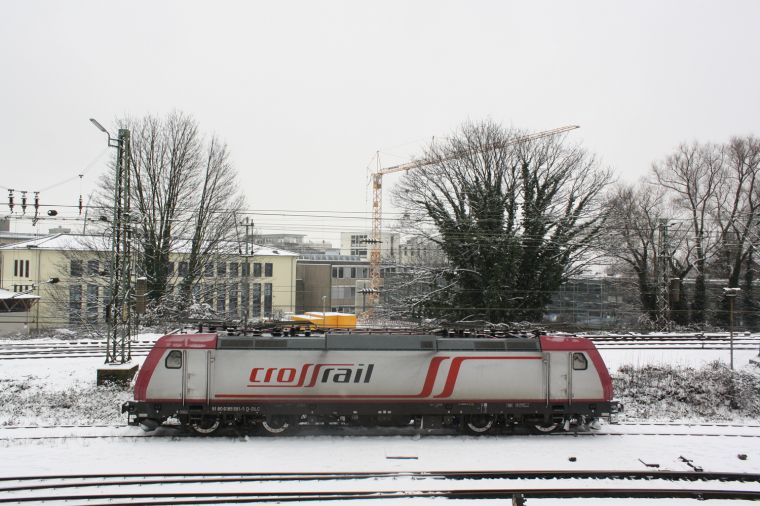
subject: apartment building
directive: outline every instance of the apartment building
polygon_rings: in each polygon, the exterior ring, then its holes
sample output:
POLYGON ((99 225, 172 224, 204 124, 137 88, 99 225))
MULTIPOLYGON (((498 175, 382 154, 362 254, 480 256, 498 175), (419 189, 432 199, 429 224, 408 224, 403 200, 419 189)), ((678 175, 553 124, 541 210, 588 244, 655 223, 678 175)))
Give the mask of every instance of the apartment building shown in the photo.
MULTIPOLYGON (((32 309, 31 324, 38 328, 85 322, 94 324, 104 322, 105 308, 109 302, 108 273, 110 239, 106 237, 65 234, 55 234, 49 236, 20 242, 0 247, 0 287, 15 292, 29 292, 40 297, 39 303, 32 309), (46 281, 56 277, 60 281, 52 285, 46 281)), ((207 304, 214 314, 231 318, 247 318, 253 320, 265 318, 279 318, 295 310, 296 253, 272 248, 253 246, 249 255, 231 254, 220 255, 207 265, 200 282, 192 288, 195 301, 207 304)), ((170 289, 176 292, 188 270, 187 248, 181 243, 171 255, 167 266, 170 282, 170 289)))
POLYGON ((301 313, 309 311, 328 311, 355 314, 363 310, 361 289, 369 286, 369 262, 356 255, 330 255, 308 254, 299 256, 297 264, 297 312, 301 313))

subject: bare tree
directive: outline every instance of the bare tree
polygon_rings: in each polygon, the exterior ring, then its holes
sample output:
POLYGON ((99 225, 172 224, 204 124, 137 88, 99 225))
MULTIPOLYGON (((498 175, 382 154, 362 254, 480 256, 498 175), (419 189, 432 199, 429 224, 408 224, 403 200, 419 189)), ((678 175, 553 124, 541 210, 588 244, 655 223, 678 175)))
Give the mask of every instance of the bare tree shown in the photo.
MULTIPOLYGON (((757 236, 758 213, 760 213, 760 139, 751 136, 744 138, 733 137, 723 148, 721 180, 714 195, 713 213, 720 233, 719 252, 718 258, 729 287, 738 287, 741 281, 741 273, 744 268, 745 276, 742 297, 745 312, 751 315, 755 309, 752 295, 753 275, 752 255, 757 236)), ((718 318, 727 324, 728 301, 724 298, 721 303, 722 309, 718 318)))
POLYGON ((407 173, 394 191, 395 202, 415 221, 426 221, 434 230, 433 240, 439 244, 450 263, 446 278, 438 280, 436 289, 423 304, 427 314, 460 318, 480 316, 494 322, 520 318, 539 319, 552 293, 587 257, 602 227, 605 215, 600 196, 611 180, 610 171, 600 169, 595 158, 576 146, 568 146, 560 136, 518 143, 509 143, 524 135, 516 130, 506 130, 496 123, 464 124, 446 143, 431 145, 422 156, 430 165, 407 173))
POLYGON ((710 144, 701 145, 697 143, 682 144, 670 155, 660 162, 653 163, 652 169, 656 182, 672 194, 672 201, 676 209, 684 212, 686 221, 689 225, 689 232, 694 248, 695 289, 691 314, 692 322, 703 323, 706 317, 706 271, 709 258, 715 252, 718 245, 717 236, 713 227, 712 215, 714 200, 720 186, 723 175, 723 150, 718 146, 710 144))
POLYGON ((607 231, 603 247, 609 256, 624 263, 626 267, 634 272, 637 282, 641 307, 652 321, 656 320, 659 313, 656 294, 657 285, 656 266, 658 258, 657 237, 658 220, 661 215, 663 194, 651 192, 644 182, 640 182, 636 187, 620 183, 610 197, 608 204, 611 211, 607 226, 607 231))
POLYGON ((621 263, 625 271, 632 271, 635 277, 641 308, 652 323, 667 325, 672 321, 681 324, 688 323, 688 308, 682 288, 684 279, 693 268, 693 245, 686 228, 677 224, 670 229, 670 238, 667 244, 660 244, 661 220, 671 221, 675 216, 667 207, 666 191, 660 186, 642 180, 634 185, 619 183, 608 199, 610 214, 605 230, 603 248, 610 258, 621 263), (662 281, 660 271, 663 255, 670 273, 669 278, 678 280, 678 290, 669 290, 666 300, 659 300, 657 295, 662 281))
POLYGON ((187 206, 195 204, 197 200, 194 196, 202 147, 196 123, 187 116, 176 112, 171 114, 164 120, 149 116, 135 121, 124 121, 122 127, 131 130, 131 167, 133 202, 140 216, 140 264, 148 279, 149 299, 156 300, 162 298, 170 282, 168 269, 170 253, 175 246, 177 239, 188 234, 190 223, 185 219, 188 214, 187 206))
MULTIPOLYGON (((180 251, 186 254, 190 268, 182 273, 180 304, 187 304, 192 296, 192 287, 198 283, 207 264, 220 255, 224 256, 235 238, 235 216, 244 208, 244 200, 236 180, 236 172, 230 162, 228 148, 218 139, 212 136, 207 142, 199 132, 198 124, 192 117, 180 112, 172 112, 164 118, 148 116, 139 119, 125 118, 118 121, 119 127, 131 130, 131 157, 130 161, 131 197, 135 227, 137 272, 148 279, 148 299, 155 306, 167 295, 170 287, 178 282, 179 270, 170 271, 170 252, 180 251)), ((112 171, 101 179, 98 201, 102 207, 109 208, 113 187, 112 171)))
POLYGON ((197 196, 198 202, 192 214, 192 235, 189 245, 188 263, 189 267, 182 283, 183 292, 188 296, 193 285, 197 283, 207 264, 216 256, 235 253, 229 249, 235 244, 237 215, 244 207, 244 197, 236 191, 237 185, 237 175, 229 160, 228 148, 216 138, 212 138, 206 150, 200 188, 197 196))

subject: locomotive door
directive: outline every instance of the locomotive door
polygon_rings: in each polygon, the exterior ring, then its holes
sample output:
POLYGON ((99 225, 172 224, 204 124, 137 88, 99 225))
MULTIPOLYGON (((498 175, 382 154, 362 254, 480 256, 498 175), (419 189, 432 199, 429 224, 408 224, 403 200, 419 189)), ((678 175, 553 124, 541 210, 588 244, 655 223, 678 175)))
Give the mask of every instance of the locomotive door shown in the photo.
POLYGON ((207 402, 209 391, 209 371, 211 360, 211 351, 207 350, 194 350, 185 350, 185 356, 183 374, 183 399, 187 402, 207 402))
POLYGON ((569 353, 563 352, 550 352, 548 360, 549 364, 549 386, 548 399, 553 401, 566 400, 571 403, 571 377, 572 371, 570 366, 569 353))

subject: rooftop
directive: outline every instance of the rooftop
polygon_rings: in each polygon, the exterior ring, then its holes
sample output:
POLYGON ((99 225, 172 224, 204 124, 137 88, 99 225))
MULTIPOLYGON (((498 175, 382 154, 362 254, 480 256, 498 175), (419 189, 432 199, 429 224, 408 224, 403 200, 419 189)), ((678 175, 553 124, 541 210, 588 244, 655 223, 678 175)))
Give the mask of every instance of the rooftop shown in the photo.
MULTIPOLYGON (((30 249, 66 251, 110 251, 110 236, 66 234, 60 233, 18 242, 0 247, 0 250, 26 250, 30 249)), ((299 256, 295 253, 277 248, 251 245, 251 256, 299 256)), ((187 253, 190 249, 190 240, 177 240, 172 251, 176 253, 187 253)), ((240 249, 238 243, 227 243, 224 245, 232 251, 240 249)))

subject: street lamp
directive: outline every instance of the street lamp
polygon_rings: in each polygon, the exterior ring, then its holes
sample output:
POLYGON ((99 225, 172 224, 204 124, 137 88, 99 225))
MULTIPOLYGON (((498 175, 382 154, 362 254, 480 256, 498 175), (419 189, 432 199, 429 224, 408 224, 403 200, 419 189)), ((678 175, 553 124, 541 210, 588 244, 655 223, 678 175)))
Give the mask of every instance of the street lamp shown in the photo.
POLYGON ((326 300, 327 296, 323 295, 322 297, 321 295, 323 309, 322 316, 322 322, 320 326, 323 330, 323 332, 326 327, 326 300))
POLYGON ((734 301, 737 295, 741 290, 740 288, 736 287, 723 287, 724 294, 729 302, 729 315, 730 337, 730 367, 733 371, 734 367, 734 343, 733 339, 734 317, 734 301))
POLYGON ((363 307, 362 311, 366 313, 366 295, 369 294, 377 293, 380 291, 372 288, 363 288, 359 290, 359 293, 361 293, 363 297, 363 307))
POLYGON ((94 118, 90 118, 91 123, 102 132, 107 134, 108 138, 108 143, 109 147, 116 147, 116 148, 120 147, 120 139, 111 137, 110 132, 101 124, 94 118))

